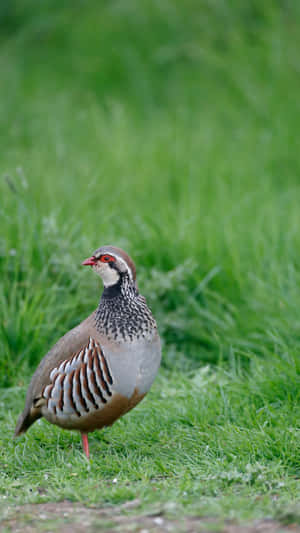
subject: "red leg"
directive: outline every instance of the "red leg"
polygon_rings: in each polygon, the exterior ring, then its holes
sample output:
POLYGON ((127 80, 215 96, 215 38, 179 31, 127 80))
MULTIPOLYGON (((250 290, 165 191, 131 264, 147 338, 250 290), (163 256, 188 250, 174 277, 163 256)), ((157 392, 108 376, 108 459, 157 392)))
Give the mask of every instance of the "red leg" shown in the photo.
POLYGON ((89 461, 89 447, 88 438, 88 434, 84 433, 81 433, 83 449, 86 456, 89 461))

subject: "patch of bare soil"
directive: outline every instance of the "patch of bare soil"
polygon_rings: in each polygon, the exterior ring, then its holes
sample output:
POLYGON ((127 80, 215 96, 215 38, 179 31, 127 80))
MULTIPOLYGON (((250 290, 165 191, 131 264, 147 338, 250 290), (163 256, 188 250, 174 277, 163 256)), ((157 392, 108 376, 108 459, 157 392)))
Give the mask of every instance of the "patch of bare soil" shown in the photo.
POLYGON ((300 533, 300 527, 295 524, 284 526, 275 520, 260 520, 242 526, 230 521, 221 522, 208 517, 183 517, 179 519, 169 518, 162 513, 144 514, 136 515, 132 514, 132 510, 141 503, 137 499, 117 507, 108 507, 104 508, 86 507, 80 504, 67 501, 51 503, 33 504, 15 507, 8 507, 0 519, 0 531, 16 533, 35 533, 39 532, 50 533, 80 533, 84 532, 91 533, 97 532, 116 533, 210 533, 214 532, 227 533, 300 533), (126 514, 127 510, 131 514, 126 514))

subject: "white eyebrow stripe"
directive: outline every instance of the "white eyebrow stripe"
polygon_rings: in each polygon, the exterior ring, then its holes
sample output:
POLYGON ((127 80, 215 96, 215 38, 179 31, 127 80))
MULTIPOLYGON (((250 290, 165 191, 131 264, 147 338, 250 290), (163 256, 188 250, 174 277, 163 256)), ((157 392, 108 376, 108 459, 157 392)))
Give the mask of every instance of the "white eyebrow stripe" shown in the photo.
POLYGON ((110 255, 114 255, 118 261, 120 261, 124 266, 125 264, 126 271, 128 271, 130 276, 131 280, 133 280, 133 275, 131 267, 128 264, 123 258, 116 254, 112 254, 110 255))

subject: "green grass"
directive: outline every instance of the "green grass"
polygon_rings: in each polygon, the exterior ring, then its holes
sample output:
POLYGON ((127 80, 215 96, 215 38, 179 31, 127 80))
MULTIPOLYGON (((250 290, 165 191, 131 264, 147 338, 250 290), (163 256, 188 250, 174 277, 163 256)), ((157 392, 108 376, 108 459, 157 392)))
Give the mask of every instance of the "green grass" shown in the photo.
POLYGON ((1 491, 8 500, 23 502, 69 498, 90 503, 117 503, 140 496, 144 507, 176 502, 179 511, 242 519, 260 516, 286 517, 299 501, 299 457, 300 283, 299 47, 300 7, 291 3, 253 1, 249 4, 188 0, 81 2, 44 1, 38 8, 33 0, 14 0, 0 8, 0 66, 1 70, 0 101, 1 168, 0 304, 2 320, 0 334, 1 437, 1 491), (139 286, 154 311, 163 340, 163 370, 146 402, 115 426, 91 437, 92 462, 89 468, 83 459, 77 434, 65 433, 41 421, 18 441, 10 440, 18 413, 22 408, 26 385, 38 361, 59 336, 83 319, 97 304, 98 283, 93 275, 80 267, 80 262, 100 245, 109 243, 122 246, 132 255, 138 267, 139 286))
MULTIPOLYGON (((273 364, 254 359, 251 364, 255 377, 245 377, 236 372, 212 371, 205 367, 197 371, 192 378, 162 373, 148 399, 137 409, 112 427, 90 437, 92 459, 90 466, 82 454, 79 436, 56 428, 43 421, 36 424, 29 433, 16 443, 10 440, 17 408, 21 407, 21 390, 8 390, 4 395, 5 404, 11 408, 3 418, 3 435, 1 442, 3 474, 0 487, 2 503, 55 501, 64 498, 89 504, 117 504, 139 497, 141 509, 163 508, 170 513, 175 502, 177 513, 207 515, 245 520, 267 516, 284 517, 299 498, 299 485, 295 474, 299 471, 299 432, 296 428, 300 409, 295 407, 298 390, 296 379, 283 379, 283 368, 292 377, 294 370, 294 361, 275 357, 273 364)), ((297 520, 297 512, 290 513, 293 521, 297 520)))

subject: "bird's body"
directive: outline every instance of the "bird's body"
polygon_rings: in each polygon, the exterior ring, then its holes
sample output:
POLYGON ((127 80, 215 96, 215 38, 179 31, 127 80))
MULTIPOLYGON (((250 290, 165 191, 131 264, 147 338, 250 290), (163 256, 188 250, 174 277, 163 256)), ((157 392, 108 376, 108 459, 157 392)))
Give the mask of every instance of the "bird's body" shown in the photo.
POLYGON ((90 264, 104 281, 104 290, 98 308, 84 321, 61 338, 42 360, 34 374, 28 389, 25 408, 18 421, 15 433, 16 436, 27 430, 34 421, 43 416, 50 422, 63 428, 79 430, 84 434, 111 424, 137 404, 149 390, 159 367, 161 356, 160 341, 155 321, 143 297, 138 293, 135 277, 135 267, 129 256, 121 250, 114 247, 102 247, 83 264, 90 264))

